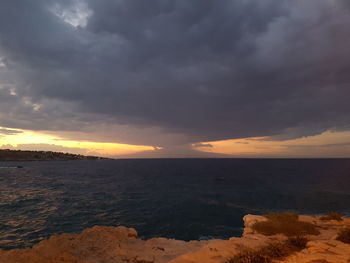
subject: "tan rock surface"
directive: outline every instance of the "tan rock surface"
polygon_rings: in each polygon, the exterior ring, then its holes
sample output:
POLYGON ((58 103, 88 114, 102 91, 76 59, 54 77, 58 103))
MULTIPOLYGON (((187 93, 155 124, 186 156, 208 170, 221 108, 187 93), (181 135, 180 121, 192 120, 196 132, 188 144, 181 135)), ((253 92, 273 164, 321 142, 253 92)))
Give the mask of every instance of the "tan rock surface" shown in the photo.
POLYGON ((310 241, 307 245, 307 249, 305 249, 300 252, 290 256, 290 257, 286 258, 283 262, 294 263, 304 263, 315 262, 319 261, 324 260, 331 263, 346 263, 350 262, 350 245, 341 242, 336 240, 319 240, 317 241, 310 241))
MULTIPOLYGON (((136 230, 131 228, 97 226, 85 230, 79 234, 65 234, 53 236, 47 240, 41 242, 30 249, 19 249, 7 251, 0 250, 0 263, 117 263, 121 262, 142 263, 161 263, 165 262, 176 263, 223 263, 230 257, 246 248, 257 248, 272 242, 282 241, 286 239, 284 235, 265 236, 255 232, 252 227, 256 222, 265 221, 266 217, 250 215, 245 215, 244 220, 245 227, 243 237, 226 240, 194 241, 187 242, 173 239, 157 238, 146 240, 138 239, 136 230)), ((342 221, 322 221, 316 216, 300 216, 300 220, 315 224, 320 232, 318 236, 308 236, 307 248, 284 259, 283 262, 292 263, 296 262, 305 263, 320 262, 341 263, 350 263, 350 245, 334 239, 339 230, 346 227, 350 227, 350 219, 346 218, 342 221)))

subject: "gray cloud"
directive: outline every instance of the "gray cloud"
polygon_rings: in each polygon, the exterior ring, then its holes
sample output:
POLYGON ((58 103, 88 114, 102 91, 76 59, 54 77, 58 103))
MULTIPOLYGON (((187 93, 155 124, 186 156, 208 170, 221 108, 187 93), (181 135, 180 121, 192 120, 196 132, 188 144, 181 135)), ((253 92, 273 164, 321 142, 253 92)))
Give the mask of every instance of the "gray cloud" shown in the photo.
POLYGON ((249 144, 249 142, 234 142, 237 144, 249 144))
POLYGON ((233 155, 216 153, 197 151, 194 146, 188 145, 178 145, 174 146, 170 146, 160 149, 156 148, 153 150, 143 151, 135 153, 127 154, 122 154, 111 156, 117 158, 229 158, 236 157, 233 155))
POLYGON ((0 56, 4 66, 0 67, 0 85, 6 87, 0 90, 0 126, 71 132, 88 132, 86 137, 102 138, 99 127, 106 127, 108 140, 112 141, 163 146, 213 140, 259 136, 271 136, 277 139, 288 139, 318 134, 324 131, 348 129, 350 121, 350 88, 350 55, 348 48, 350 41, 350 29, 349 3, 341 0, 284 0, 280 1, 236 0, 213 1, 209 0, 157 0, 151 1, 131 0, 21 1, 3 0, 0 11, 0 56))
POLYGON ((214 146, 213 145, 209 143, 196 143, 192 145, 193 147, 197 148, 202 147, 206 147, 210 148, 214 146))
POLYGON ((12 135, 22 133, 21 131, 11 129, 1 128, 0 129, 0 136, 5 135, 12 135))

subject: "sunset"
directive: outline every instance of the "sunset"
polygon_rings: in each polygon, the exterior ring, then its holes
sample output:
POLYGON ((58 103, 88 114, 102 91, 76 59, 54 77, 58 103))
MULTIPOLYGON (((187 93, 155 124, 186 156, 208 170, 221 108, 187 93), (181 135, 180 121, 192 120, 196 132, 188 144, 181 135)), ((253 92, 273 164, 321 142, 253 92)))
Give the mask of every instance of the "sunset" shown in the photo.
POLYGON ((137 145, 133 145, 113 143, 103 142, 85 141, 69 140, 42 132, 14 129, 8 129, 3 128, 0 129, 4 134, 0 137, 0 141, 3 149, 30 150, 55 151, 67 152, 79 154, 92 154, 106 157, 111 156, 115 156, 125 154, 131 154, 137 152, 151 150, 153 149, 153 147, 137 145))
MULTIPOLYGON (((53 145, 68 147, 67 152, 74 151, 80 140, 89 144, 89 151, 106 147, 100 154, 124 154, 125 150, 118 151, 118 147, 109 144, 127 144, 131 152, 150 149, 167 148, 178 157, 187 157, 183 151, 175 152, 174 148, 189 148, 192 158, 198 150, 188 145, 204 142, 248 138, 266 138, 275 147, 284 145, 283 141, 310 137, 311 145, 314 137, 329 132, 340 132, 341 138, 349 127, 349 94, 347 69, 349 61, 347 49, 350 42, 347 27, 350 23, 348 12, 349 5, 343 0, 320 1, 316 4, 302 1, 269 1, 263 4, 253 5, 254 1, 215 4, 208 1, 202 4, 196 1, 189 5, 182 1, 153 3, 106 1, 24 1, 20 4, 4 0, 1 7, 0 46, 0 124, 3 128, 2 137, 12 129, 32 132, 34 141, 47 150, 53 145), (69 143, 59 144, 46 139, 51 135, 69 143), (254 13, 242 16, 239 21, 234 19, 241 12, 254 13), (95 147, 90 144, 109 143, 95 147)), ((17 137, 1 138, 2 147, 15 144, 27 149, 32 142, 19 135, 17 144, 17 137)), ((227 143, 225 153, 246 154, 252 149, 227 143)), ((283 156, 314 156, 307 149, 306 152, 283 151, 283 156)), ((337 156, 350 156, 339 144, 337 156)), ((266 157, 281 152, 270 149, 266 157)), ((151 153, 152 156, 162 157, 162 152, 151 153)), ((334 157, 330 152, 322 157, 334 157)))
POLYGON ((316 135, 284 140, 278 139, 272 139, 269 137, 256 137, 193 143, 176 146, 172 146, 162 147, 150 145, 141 145, 123 144, 105 141, 100 142, 87 139, 79 140, 76 139, 78 134, 64 132, 60 138, 59 133, 52 132, 23 130, 0 127, 0 136, 1 149, 32 150, 52 151, 67 152, 77 154, 94 155, 112 158, 148 158, 189 157, 193 158, 198 157, 226 158, 235 157, 258 158, 256 157, 273 158, 279 157, 282 158, 311 158, 315 157, 322 158, 332 157, 345 158, 349 158, 350 146, 350 132, 339 132, 329 131, 316 135))
POLYGON ((252 263, 348 263, 350 259, 350 3, 346 0, 35 0, 0 0, 0 263, 252 263))

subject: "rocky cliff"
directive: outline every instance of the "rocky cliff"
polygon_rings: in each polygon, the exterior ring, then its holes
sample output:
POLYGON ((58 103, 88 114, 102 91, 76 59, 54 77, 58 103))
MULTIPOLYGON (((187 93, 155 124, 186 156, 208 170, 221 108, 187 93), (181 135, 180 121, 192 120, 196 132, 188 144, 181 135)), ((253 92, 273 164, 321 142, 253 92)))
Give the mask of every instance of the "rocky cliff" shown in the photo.
POLYGON ((322 220, 319 216, 298 216, 294 221, 283 222, 278 218, 274 222, 271 218, 263 216, 245 215, 244 220, 245 229, 242 237, 233 237, 227 240, 192 241, 188 242, 173 239, 157 238, 146 240, 138 239, 136 230, 132 228, 97 226, 85 230, 79 234, 64 234, 53 236, 49 239, 41 242, 30 249, 19 249, 7 251, 0 251, 0 263, 117 263, 121 262, 140 263, 159 263, 163 262, 178 263, 260 263, 274 262, 323 263, 350 263, 350 242, 347 235, 350 228, 350 218, 322 220), (291 237, 295 228, 302 235, 295 237, 291 237), (341 233, 345 234, 341 239, 341 233))

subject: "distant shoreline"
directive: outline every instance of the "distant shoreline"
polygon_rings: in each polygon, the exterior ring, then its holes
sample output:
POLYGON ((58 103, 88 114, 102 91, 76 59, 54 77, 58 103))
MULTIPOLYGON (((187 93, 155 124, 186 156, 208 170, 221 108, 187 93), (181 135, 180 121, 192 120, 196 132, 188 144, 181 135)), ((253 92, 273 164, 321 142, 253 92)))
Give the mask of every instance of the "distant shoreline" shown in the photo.
POLYGON ((108 158, 93 156, 87 156, 76 154, 65 153, 61 152, 43 151, 29 151, 15 150, 5 149, 0 151, 0 161, 12 162, 31 161, 59 161, 82 160, 106 160, 110 158, 108 158))

